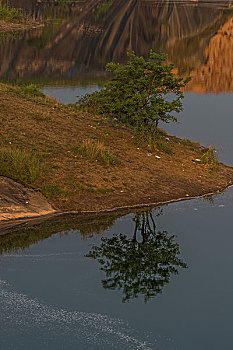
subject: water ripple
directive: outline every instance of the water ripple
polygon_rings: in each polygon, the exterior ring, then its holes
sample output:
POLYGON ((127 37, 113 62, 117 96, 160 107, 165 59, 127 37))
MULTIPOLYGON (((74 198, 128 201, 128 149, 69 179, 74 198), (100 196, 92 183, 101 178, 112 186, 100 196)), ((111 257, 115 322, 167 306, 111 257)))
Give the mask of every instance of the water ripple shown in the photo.
POLYGON ((15 292, 11 290, 7 282, 0 280, 0 307, 1 321, 5 328, 1 328, 0 333, 7 332, 11 329, 15 329, 21 333, 28 333, 33 329, 39 331, 45 329, 51 335, 62 335, 71 342, 83 343, 83 348, 87 345, 91 349, 94 344, 98 349, 102 344, 105 348, 109 348, 137 349, 148 350, 152 349, 150 344, 146 341, 141 340, 135 336, 136 332, 129 327, 128 323, 120 319, 115 319, 99 313, 90 313, 75 311, 69 311, 50 306, 35 299, 31 299, 24 294, 15 292))

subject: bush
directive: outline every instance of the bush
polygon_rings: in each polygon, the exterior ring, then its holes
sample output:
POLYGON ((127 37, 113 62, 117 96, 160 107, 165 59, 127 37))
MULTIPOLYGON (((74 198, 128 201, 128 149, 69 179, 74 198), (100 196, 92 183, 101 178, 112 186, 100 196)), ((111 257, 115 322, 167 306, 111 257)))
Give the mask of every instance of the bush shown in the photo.
POLYGON ((11 21, 20 21, 24 18, 23 17, 19 10, 18 10, 14 8, 9 8, 8 6, 4 5, 3 6, 1 0, 0 2, 0 20, 11 21))
POLYGON ((183 94, 181 90, 188 82, 190 78, 184 79, 175 76, 172 71, 174 67, 172 64, 165 64, 167 56, 163 54, 157 54, 151 50, 148 58, 138 57, 133 53, 128 53, 129 60, 127 64, 123 65, 112 63, 107 64, 106 70, 113 73, 113 77, 106 83, 104 89, 84 96, 77 104, 79 107, 91 109, 100 114, 107 115, 116 118, 120 121, 134 126, 137 136, 152 145, 156 139, 158 125, 160 121, 168 123, 171 121, 178 121, 174 113, 178 113, 183 109, 182 102, 183 94))
POLYGON ((40 92, 39 87, 33 84, 29 84, 31 85, 27 85, 24 87, 22 89, 24 93, 29 95, 41 97, 45 97, 45 95, 41 90, 40 92))
POLYGON ((214 147, 210 147, 206 153, 205 152, 201 159, 201 162, 209 167, 209 169, 212 173, 212 171, 217 171, 218 169, 219 163, 215 148, 214 147))

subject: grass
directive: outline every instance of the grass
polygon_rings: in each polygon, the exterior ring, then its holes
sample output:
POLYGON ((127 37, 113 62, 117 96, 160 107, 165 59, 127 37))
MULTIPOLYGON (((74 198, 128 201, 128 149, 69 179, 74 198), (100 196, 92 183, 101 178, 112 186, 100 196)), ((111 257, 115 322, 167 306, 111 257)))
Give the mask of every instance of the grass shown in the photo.
POLYGON ((2 148, 0 151, 0 175, 4 176, 9 177, 24 184, 29 185, 33 184, 40 174, 42 170, 41 161, 37 153, 29 150, 17 148, 2 148))
POLYGON ((68 191, 63 188, 60 187, 56 185, 47 184, 43 186, 42 191, 44 195, 48 198, 52 199, 56 198, 67 197, 69 193, 68 192, 68 191))
POLYGON ((89 186, 91 185, 81 183, 77 183, 76 185, 75 183, 75 191, 78 192, 87 192, 99 194, 105 194, 109 193, 114 192, 114 189, 112 188, 94 188, 89 186))
POLYGON ((188 139, 184 139, 179 142, 186 147, 187 147, 191 150, 195 151, 198 147, 199 147, 201 146, 197 143, 193 142, 188 139))
POLYGON ((102 2, 98 8, 95 14, 96 17, 100 19, 103 19, 106 15, 109 9, 112 5, 113 4, 113 0, 111 0, 105 1, 107 0, 103 1, 102 2))
POLYGON ((23 20, 23 16, 21 12, 18 10, 14 8, 10 8, 6 5, 2 5, 2 3, 0 0, 0 20, 4 20, 8 22, 20 22, 23 20))
POLYGON ((161 141, 157 141, 156 144, 156 149, 158 149, 158 150, 168 154, 170 155, 174 155, 174 153, 172 149, 166 145, 166 143, 161 141))
POLYGON ((40 92, 39 87, 33 84, 29 84, 31 85, 26 85, 26 86, 21 88, 21 91, 26 94, 29 95, 43 97, 45 97, 45 95, 41 90, 40 92))
POLYGON ((97 161, 104 165, 108 166, 113 165, 119 164, 119 162, 116 157, 116 156, 112 155, 103 143, 103 142, 97 140, 87 139, 88 140, 84 140, 81 146, 74 149, 75 150, 80 154, 85 157, 92 161, 97 161))
POLYGON ((114 188, 94 188, 89 186, 91 185, 81 183, 77 183, 73 182, 72 187, 69 192, 68 190, 57 185, 45 184, 42 189, 42 193, 48 198, 51 199, 66 198, 73 193, 78 193, 82 192, 86 193, 105 194, 111 193, 114 192, 114 188))

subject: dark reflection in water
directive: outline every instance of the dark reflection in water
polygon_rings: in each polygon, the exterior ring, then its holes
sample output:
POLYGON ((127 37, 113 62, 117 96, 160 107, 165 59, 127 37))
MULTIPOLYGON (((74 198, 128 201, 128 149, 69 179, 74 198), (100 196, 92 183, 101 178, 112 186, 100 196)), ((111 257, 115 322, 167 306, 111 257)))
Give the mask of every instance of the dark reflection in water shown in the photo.
POLYGON ((178 274, 178 267, 187 268, 187 265, 180 258, 179 246, 175 241, 175 236, 169 235, 167 231, 157 231, 155 221, 151 210, 147 212, 136 214, 134 219, 135 223, 135 228, 132 237, 130 238, 123 234, 115 235, 111 237, 101 237, 101 246, 93 246, 87 257, 93 258, 97 260, 101 266, 101 270, 105 272, 106 278, 102 280, 102 284, 105 289, 117 289, 122 291, 123 296, 122 301, 125 302, 138 297, 142 293, 145 302, 158 294, 162 293, 163 287, 169 283, 170 279, 173 274, 178 274))
POLYGON ((28 248, 32 245, 47 239, 53 235, 58 233, 61 235, 67 235, 70 231, 75 230, 79 231, 83 239, 85 239, 95 234, 99 234, 111 227, 119 216, 115 215, 96 216, 96 215, 89 216, 77 215, 64 215, 56 217, 40 222, 40 219, 37 223, 33 222, 23 223, 19 226, 4 227, 0 225, 0 255, 5 253, 14 252, 28 248))
MULTIPOLYGON (((160 231, 156 229, 155 218, 163 212, 146 211, 135 214, 133 218, 134 224, 134 231, 131 238, 122 233, 108 237, 101 237, 101 246, 93 246, 87 256, 96 259, 101 264, 101 270, 105 271, 106 277, 102 282, 104 289, 117 289, 122 290, 123 296, 122 301, 125 302, 137 297, 142 294, 146 303, 151 298, 162 292, 164 286, 169 283, 171 276, 178 273, 178 268, 187 268, 186 264, 180 257, 179 245, 175 241, 175 236, 169 235, 167 231, 160 231)), ((92 216, 72 215, 60 216, 49 219, 45 221, 35 223, 29 228, 30 223, 26 224, 20 229, 16 226, 6 230, 6 235, 0 235, 0 254, 21 251, 28 248, 32 245, 47 239, 53 235, 58 234, 62 237, 72 232, 78 232, 84 240, 95 234, 101 234, 105 231, 113 226, 117 218, 121 217, 123 214, 113 215, 92 216)))
POLYGON ((60 16, 60 22, 51 22, 42 29, 21 33, 21 37, 4 40, 0 45, 0 79, 39 79, 43 83, 52 84, 58 81, 62 83, 81 82, 86 79, 96 80, 105 77, 104 68, 107 62, 111 61, 124 62, 126 58, 126 52, 134 50, 137 55, 146 55, 152 47, 156 51, 168 53, 169 60, 177 66, 180 73, 193 75, 193 79, 188 88, 200 92, 208 92, 233 91, 232 78, 233 65, 232 60, 233 44, 231 39, 233 31, 233 19, 230 1, 211 2, 195 1, 164 1, 115 0, 108 2, 108 6, 104 6, 105 2, 90 1, 66 2, 66 10, 61 7, 64 2, 53 3, 14 1, 15 3, 31 12, 40 10, 47 18, 60 16), (50 14, 51 9, 60 9, 59 15, 54 16, 50 14))

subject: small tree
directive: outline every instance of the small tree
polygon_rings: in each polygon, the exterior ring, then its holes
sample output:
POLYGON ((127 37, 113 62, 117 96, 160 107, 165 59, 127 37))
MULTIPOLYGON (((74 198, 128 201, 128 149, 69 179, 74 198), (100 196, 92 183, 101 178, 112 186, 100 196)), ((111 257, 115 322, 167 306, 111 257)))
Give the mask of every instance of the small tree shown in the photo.
POLYGON ((134 126, 138 135, 152 145, 155 140, 159 122, 169 123, 171 121, 178 121, 174 113, 178 113, 183 109, 182 102, 183 94, 181 90, 188 82, 190 78, 184 79, 176 76, 173 72, 174 64, 165 64, 167 57, 165 54, 157 54, 151 50, 147 59, 143 57, 138 57, 133 53, 128 53, 129 60, 127 64, 123 65, 112 63, 106 64, 106 70, 113 73, 113 77, 106 83, 104 89, 84 96, 78 103, 79 106, 86 106, 92 109, 99 114, 107 115, 114 117, 123 122, 134 126))

